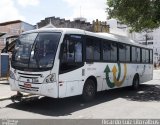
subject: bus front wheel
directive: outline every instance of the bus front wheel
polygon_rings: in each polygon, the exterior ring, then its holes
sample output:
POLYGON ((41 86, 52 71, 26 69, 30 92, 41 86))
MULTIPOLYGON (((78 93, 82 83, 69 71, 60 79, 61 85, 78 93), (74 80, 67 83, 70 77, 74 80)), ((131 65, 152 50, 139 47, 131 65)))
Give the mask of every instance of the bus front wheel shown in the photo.
POLYGON ((88 79, 85 83, 83 89, 82 97, 85 102, 87 102, 93 100, 96 94, 96 86, 93 80, 92 79, 88 79))
POLYGON ((133 79, 133 81, 132 86, 133 90, 137 90, 139 87, 139 76, 137 75, 135 75, 133 79))

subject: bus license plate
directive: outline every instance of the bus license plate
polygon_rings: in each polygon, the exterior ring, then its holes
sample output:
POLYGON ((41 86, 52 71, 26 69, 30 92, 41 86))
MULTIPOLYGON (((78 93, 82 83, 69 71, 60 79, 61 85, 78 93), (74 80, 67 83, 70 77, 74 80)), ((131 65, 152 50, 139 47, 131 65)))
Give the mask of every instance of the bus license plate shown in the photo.
POLYGON ((31 83, 24 83, 24 87, 29 88, 31 88, 31 86, 32 88, 31 83))

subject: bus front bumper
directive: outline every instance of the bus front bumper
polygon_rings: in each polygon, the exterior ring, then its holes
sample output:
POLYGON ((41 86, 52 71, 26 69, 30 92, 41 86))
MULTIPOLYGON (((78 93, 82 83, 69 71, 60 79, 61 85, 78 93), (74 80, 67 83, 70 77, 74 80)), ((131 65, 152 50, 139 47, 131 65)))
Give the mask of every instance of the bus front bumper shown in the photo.
POLYGON ((14 80, 15 79, 9 79, 10 87, 12 91, 16 91, 28 93, 39 95, 44 96, 55 98, 58 98, 58 89, 56 81, 55 83, 49 83, 45 84, 39 83, 38 84, 36 83, 32 84, 34 83, 26 83, 14 80))

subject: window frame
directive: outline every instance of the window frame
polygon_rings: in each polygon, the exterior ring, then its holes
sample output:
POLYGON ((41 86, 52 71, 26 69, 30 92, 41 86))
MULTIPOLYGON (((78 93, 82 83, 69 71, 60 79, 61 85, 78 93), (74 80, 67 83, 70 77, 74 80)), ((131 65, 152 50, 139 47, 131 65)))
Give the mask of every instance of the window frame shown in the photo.
POLYGON ((152 51, 153 54, 153 49, 146 48, 144 47, 138 46, 131 44, 129 44, 121 42, 108 39, 98 37, 90 35, 84 35, 84 39, 85 39, 83 43, 83 61, 87 63, 101 62, 116 63, 120 62, 121 63, 142 64, 149 64, 153 62, 153 55, 152 58, 152 62, 148 61, 150 62, 142 62, 142 49, 149 50, 149 58, 150 60, 150 53, 151 53, 150 51, 152 51), (100 58, 99 60, 89 59, 86 58, 86 49, 87 39, 88 37, 92 39, 100 39, 97 41, 101 41, 99 42, 100 50, 100 58), (106 43, 111 44, 113 44, 111 43, 116 44, 117 50, 117 58, 114 62, 114 60, 111 60, 111 50, 110 53, 110 60, 104 60, 103 49, 103 45, 106 43), (125 50, 125 61, 120 61, 119 58, 119 44, 125 45, 125 47, 129 46, 130 50, 130 57, 129 62, 127 59, 126 61, 126 57, 127 53, 126 55, 127 50, 125 50), (135 47, 137 51, 137 47, 140 51, 140 55, 139 55, 140 60, 132 61, 132 48, 135 47))
POLYGON ((101 47, 102 45, 101 49, 102 48, 101 52, 102 56, 101 54, 102 58, 102 62, 105 62, 114 63, 118 61, 118 43, 117 45, 118 42, 111 40, 106 39, 102 39, 102 43, 101 47), (111 52, 113 51, 110 51, 110 60, 104 60, 104 58, 103 53, 104 55, 103 51, 104 43, 110 44, 112 47, 112 44, 116 44, 117 53, 116 54, 117 58, 116 56, 116 60, 111 60, 111 52))
POLYGON ((105 62, 111 62, 111 50, 109 54, 110 58, 109 60, 105 60, 104 57, 104 44, 111 44, 111 41, 109 40, 102 40, 102 46, 101 44, 102 48, 101 46, 102 52, 101 50, 102 56, 102 61, 105 62))
MULTIPOLYGON (((102 62, 102 39, 94 36, 88 36, 87 34, 85 38, 84 50, 85 50, 84 52, 85 52, 84 56, 85 55, 85 60, 87 63, 93 63, 93 62, 102 62), (92 43, 93 42, 93 45, 95 45, 94 42, 96 42, 96 40, 95 39, 97 39, 98 41, 101 41, 96 43, 99 43, 99 50, 100 50, 100 53, 99 53, 100 55, 99 55, 99 59, 97 60, 94 59, 94 51, 93 51, 93 59, 87 59, 87 53, 86 53, 87 52, 87 40, 89 38, 89 39, 93 39, 92 43)), ((94 50, 94 47, 93 50, 94 50)), ((95 47, 95 46, 94 46, 95 47)))
POLYGON ((149 49, 149 63, 152 64, 153 64, 153 50, 151 49, 149 49), (150 55, 152 52, 152 61, 151 59, 151 55, 150 55))
POLYGON ((141 50, 142 48, 138 46, 135 46, 131 45, 131 58, 131 63, 135 63, 138 64, 142 63, 142 54, 141 50), (137 49, 140 49, 140 60, 138 62, 137 59, 134 61, 132 59, 133 59, 132 56, 133 58, 132 53, 133 51, 132 50, 133 46, 136 50, 137 53, 137 49))
MULTIPOLYGON (((85 39, 85 35, 81 34, 65 34, 63 38, 63 40, 61 44, 60 50, 60 54, 59 59, 60 59, 59 70, 59 74, 67 73, 68 72, 73 71, 84 66, 84 47, 85 39), (67 37, 71 38, 72 35, 79 36, 81 36, 82 42, 82 62, 75 62, 75 48, 74 51, 74 62, 68 62, 69 65, 73 65, 76 66, 70 69, 64 70, 63 71, 61 67, 63 63, 64 66, 64 63, 68 64, 67 63, 67 61, 65 62, 62 62, 63 55, 63 51, 65 46, 63 45, 65 45, 64 42, 66 38, 67 37)), ((75 41, 74 44, 75 46, 75 41)))

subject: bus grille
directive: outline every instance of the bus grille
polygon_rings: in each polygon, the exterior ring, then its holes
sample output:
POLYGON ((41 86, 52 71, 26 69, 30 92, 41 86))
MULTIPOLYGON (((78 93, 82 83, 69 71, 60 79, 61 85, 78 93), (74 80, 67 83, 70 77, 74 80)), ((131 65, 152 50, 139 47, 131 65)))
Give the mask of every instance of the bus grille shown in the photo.
POLYGON ((19 85, 20 89, 26 90, 29 91, 38 91, 40 89, 37 87, 33 87, 27 88, 27 87, 23 85, 19 85))

